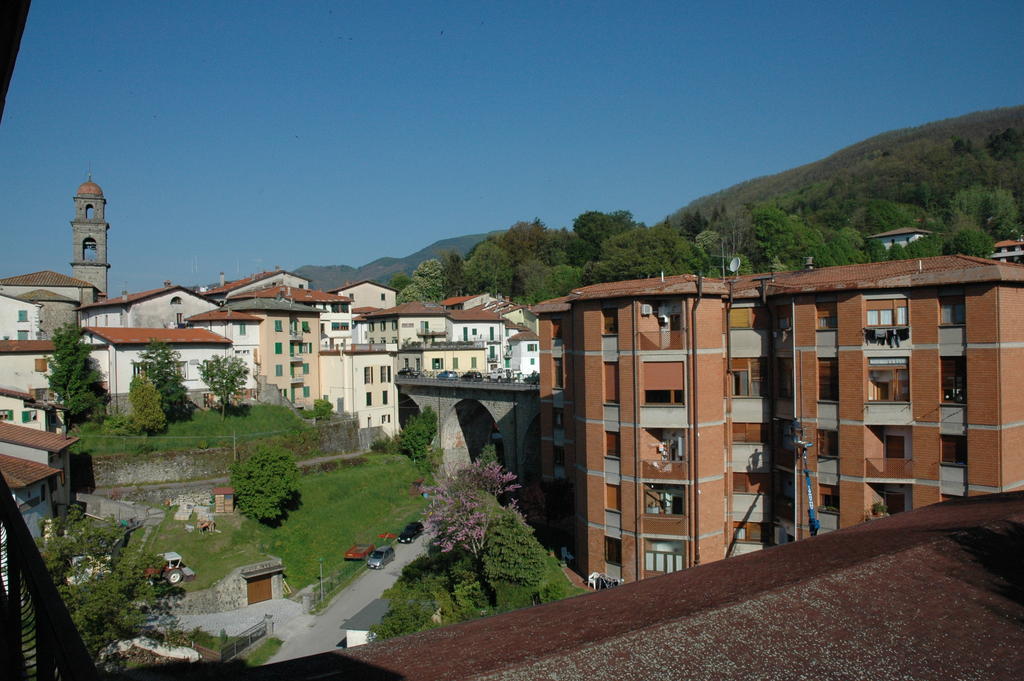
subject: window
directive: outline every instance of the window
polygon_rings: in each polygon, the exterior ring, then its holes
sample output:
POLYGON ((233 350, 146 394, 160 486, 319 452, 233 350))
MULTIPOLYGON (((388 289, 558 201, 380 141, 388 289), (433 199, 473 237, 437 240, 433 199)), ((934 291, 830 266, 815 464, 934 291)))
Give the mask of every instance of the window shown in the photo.
POLYGON ((790 358, 777 358, 776 369, 778 380, 777 393, 780 398, 792 398, 793 394, 793 360, 790 358))
POLYGON ((47 359, 45 358, 36 358, 35 361, 35 372, 46 372, 48 368, 47 359))
POLYGON ((562 339, 562 330, 561 319, 551 319, 552 335, 552 339, 562 339))
POLYGON ((966 361, 964 357, 941 357, 941 381, 942 401, 946 403, 957 403, 962 404, 966 402, 966 361))
POLYGON ((387 406, 388 402, 388 391, 383 391, 382 394, 382 404, 387 406))
POLYGON ((242 323, 238 323, 236 326, 236 330, 238 335, 243 336, 247 334, 247 328, 246 324, 242 323))
POLYGON ((373 374, 372 367, 364 367, 364 384, 373 384, 373 374))
POLYGON ((605 484, 605 509, 621 511, 621 488, 619 485, 611 484, 605 484))
POLYGON ((642 374, 645 404, 684 404, 684 364, 680 362, 645 362, 642 366, 642 374))
POLYGON ((444 363, 443 358, 432 358, 431 363, 432 361, 432 370, 444 370, 444 363))
POLYGON ((278 364, 276 365, 275 366, 275 376, 279 377, 283 376, 283 365, 279 364, 278 364))
POLYGON ((791 307, 788 305, 780 305, 775 307, 776 321, 776 328, 780 330, 790 329, 791 325, 791 307))
POLYGON ((838 439, 838 431, 822 430, 816 430, 818 452, 817 453, 819 458, 834 458, 839 456, 838 439))
POLYGON ((281 342, 275 342, 274 347, 274 354, 279 355, 283 354, 283 346, 281 342))
POLYGON ((274 323, 274 328, 275 332, 282 332, 283 330, 283 324, 282 320, 275 320, 274 323))
POLYGON ((385 301, 385 293, 381 293, 380 295, 380 299, 381 301, 385 301))
POLYGON ((618 362, 606 362, 604 365, 604 403, 619 403, 619 398, 618 367, 618 362))
POLYGON ((732 384, 732 395, 741 397, 764 396, 765 384, 763 380, 765 358, 733 358, 731 362, 732 384))
POLYGON ((366 392, 365 395, 365 405, 368 406, 372 406, 372 393, 370 392, 366 392))
POLYGON ((469 327, 463 327, 462 332, 463 330, 463 341, 468 341, 469 337, 469 327))
POLYGON ((867 309, 866 316, 867 326, 904 326, 908 324, 907 301, 903 299, 897 300, 870 300, 866 302, 867 309))
POLYGON ((905 402, 910 400, 910 387, 908 363, 908 358, 868 358, 868 401, 896 401, 905 402))
POLYGON ((605 455, 609 457, 620 457, 620 432, 605 431, 605 455))
POLYGON ((19 330, 18 332, 17 330, 17 340, 29 340, 28 335, 28 331, 23 330, 19 330))
POLYGON ((477 358, 478 357, 475 356, 471 357, 471 369, 476 369, 477 367, 477 358))
POLYGON ((944 464, 963 465, 967 465, 967 438, 963 436, 941 435, 941 462, 944 464))
POLYGON ((837 401, 839 397, 838 364, 838 358, 818 358, 818 401, 837 401))
POLYGON ((17 319, 18 322, 28 322, 28 310, 18 310, 18 314, 17 319))
POLYGON ((753 522, 733 522, 734 532, 734 536, 737 541, 747 542, 766 543, 771 533, 765 529, 765 524, 753 522))
POLYGON ((553 388, 558 389, 564 388, 563 362, 563 358, 553 358, 553 374, 552 378, 553 384, 553 388))
POLYGON ((379 368, 379 378, 381 383, 385 383, 389 382, 388 377, 388 371, 386 371, 390 368, 385 365, 381 365, 379 368))
POLYGON ((308 375, 310 372, 310 365, 307 363, 303 363, 302 367, 302 371, 304 375, 308 375))
POLYGON ((684 566, 683 543, 679 540, 656 540, 646 539, 645 544, 645 571, 667 573, 682 570, 684 566))
POLYGON ((733 442, 762 443, 766 442, 767 430, 766 424, 760 423, 741 423, 733 422, 732 429, 733 442))
POLYGON ((310 389, 308 386, 304 386, 303 389, 303 397, 308 398, 310 395, 310 389))
POLYGON ((536 362, 536 359, 534 358, 530 358, 530 362, 529 360, 530 366, 535 366, 536 362))
POLYGON ((301 324, 302 330, 305 334, 306 333, 310 332, 310 326, 308 321, 302 321, 301 324))
POLYGON ((840 506, 840 493, 838 485, 819 485, 820 510, 825 511, 831 511, 835 512, 839 510, 840 506))
POLYGON ((644 487, 644 512, 653 515, 686 515, 685 499, 686 495, 685 487, 679 485, 646 483, 644 487))
POLYGON ((392 330, 397 330, 398 328, 398 320, 394 318, 391 322, 391 326, 392 330))
POLYGON ((618 334, 617 309, 611 308, 602 309, 603 323, 603 334, 618 334))
POLYGON ((945 325, 961 325, 965 324, 965 302, 963 296, 948 296, 944 297, 940 297, 940 324, 945 325))
POLYGON ((730 328, 745 328, 764 329, 768 327, 767 311, 763 308, 741 307, 730 308, 728 322, 730 328))
POLYGON ((452 369, 455 370, 459 369, 459 358, 457 357, 453 357, 452 362, 452 369))
POLYGON ((13 410, 0 410, 0 421, 6 421, 13 420, 13 410))
POLYGON ((835 302, 818 302, 816 305, 816 316, 817 320, 816 329, 837 329, 837 307, 835 302))
POLYGON ((26 410, 22 411, 22 415, 21 422, 26 423, 31 422, 37 420, 37 416, 35 410, 26 410))
POLYGON ((622 565, 622 553, 621 538, 605 537, 605 561, 610 564, 617 565, 622 565))
POLYGON ((494 342, 495 338, 495 330, 493 326, 489 328, 489 340, 494 342))
POLYGON ((528 343, 527 346, 527 351, 530 352, 536 352, 538 348, 538 347, 536 343, 528 343))

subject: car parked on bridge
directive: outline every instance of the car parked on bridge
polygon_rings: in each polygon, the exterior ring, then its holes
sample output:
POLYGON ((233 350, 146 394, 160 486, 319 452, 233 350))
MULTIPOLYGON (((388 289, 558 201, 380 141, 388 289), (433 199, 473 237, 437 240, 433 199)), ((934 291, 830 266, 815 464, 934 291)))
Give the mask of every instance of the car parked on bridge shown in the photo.
POLYGON ((422 376, 422 372, 416 369, 409 367, 404 367, 399 369, 397 373, 398 376, 412 378, 418 378, 422 376))
POLYGON ((446 370, 438 373, 436 378, 440 380, 459 380, 459 375, 457 372, 450 370, 446 370))
POLYGON ((483 379, 481 372, 473 370, 466 372, 462 374, 462 379, 469 381, 482 381, 483 379))

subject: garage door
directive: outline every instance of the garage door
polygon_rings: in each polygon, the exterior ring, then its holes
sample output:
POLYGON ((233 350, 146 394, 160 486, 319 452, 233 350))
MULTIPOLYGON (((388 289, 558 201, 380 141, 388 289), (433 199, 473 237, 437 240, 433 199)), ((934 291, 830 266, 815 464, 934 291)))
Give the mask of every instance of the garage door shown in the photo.
POLYGON ((271 574, 266 576, 253 579, 247 582, 247 588, 248 604, 252 604, 272 599, 272 593, 271 574))

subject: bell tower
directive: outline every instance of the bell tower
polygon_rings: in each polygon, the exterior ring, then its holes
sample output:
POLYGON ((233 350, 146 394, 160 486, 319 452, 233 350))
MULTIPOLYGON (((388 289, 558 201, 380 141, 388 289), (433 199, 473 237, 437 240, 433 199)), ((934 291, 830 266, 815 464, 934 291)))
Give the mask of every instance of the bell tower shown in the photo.
POLYGON ((90 174, 88 180, 79 186, 74 198, 75 208, 75 216, 71 222, 72 232, 72 277, 91 283, 97 287, 101 295, 106 295, 109 264, 107 260, 107 234, 109 226, 105 219, 105 199, 101 188, 93 182, 90 174))

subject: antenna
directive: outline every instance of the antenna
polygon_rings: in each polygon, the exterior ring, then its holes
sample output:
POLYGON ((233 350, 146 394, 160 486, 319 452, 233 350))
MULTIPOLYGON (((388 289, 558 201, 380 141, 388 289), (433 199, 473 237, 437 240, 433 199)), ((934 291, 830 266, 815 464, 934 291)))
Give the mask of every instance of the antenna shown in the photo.
POLYGON ((738 257, 733 257, 729 263, 728 270, 731 274, 735 274, 741 266, 741 259, 738 257))

